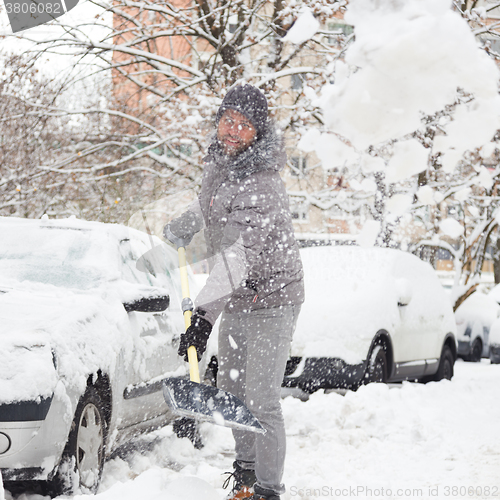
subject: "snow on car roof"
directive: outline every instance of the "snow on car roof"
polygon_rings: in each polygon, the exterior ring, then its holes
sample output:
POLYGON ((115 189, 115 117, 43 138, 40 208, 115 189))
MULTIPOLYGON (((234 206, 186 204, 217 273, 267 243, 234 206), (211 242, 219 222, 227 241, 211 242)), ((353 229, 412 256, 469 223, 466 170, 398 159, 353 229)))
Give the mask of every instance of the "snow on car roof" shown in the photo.
POLYGON ((500 310, 499 304, 491 294, 486 294, 480 291, 476 291, 467 298, 457 309, 455 315, 458 321, 466 320, 472 322, 479 320, 485 325, 491 325, 496 319, 500 310))
POLYGON ((301 250, 304 272, 306 299, 298 318, 297 328, 293 340, 292 356, 339 357, 353 365, 365 359, 371 339, 380 330, 393 331, 401 321, 397 303, 402 296, 411 294, 414 301, 421 301, 422 296, 433 296, 430 307, 434 309, 430 313, 444 309, 449 312, 445 319, 448 324, 453 321, 450 304, 432 268, 413 255, 397 250, 382 248, 365 248, 350 246, 305 248, 301 250))
POLYGON ((500 303, 500 285, 497 285, 493 287, 488 294, 491 297, 498 303, 500 303))
POLYGON ((83 221, 75 218, 59 219, 27 219, 0 217, 0 227, 2 231, 2 239, 0 243, 0 285, 9 286, 11 281, 21 282, 25 281, 38 282, 83 289, 88 288, 98 279, 118 279, 120 270, 116 249, 119 242, 132 241, 134 246, 141 241, 142 247, 136 251, 142 254, 163 242, 154 236, 149 236, 142 232, 122 225, 83 221))
POLYGON ((380 327, 390 328, 396 319, 397 307, 387 316, 387 305, 394 293, 383 278, 388 272, 390 264, 390 255, 380 249, 362 249, 358 247, 317 247, 302 249, 301 254, 303 260, 306 298, 298 318, 297 328, 294 336, 292 354, 311 357, 332 356, 339 357, 350 363, 354 364, 362 361, 361 348, 363 336, 373 336, 372 325, 376 324, 380 327))
MULTIPOLYGON (((119 274, 121 259, 118 247, 122 240, 141 241, 142 252, 151 249, 150 237, 139 231, 121 225, 82 221, 77 219, 35 220, 0 217, 2 236, 0 244, 0 320, 2 324, 0 358, 0 403, 49 397, 56 389, 57 375, 80 389, 85 388, 87 374, 103 370, 111 370, 118 351, 129 353, 134 349, 129 331, 130 323, 122 302, 140 286, 123 280, 119 274), (82 270, 82 280, 96 268, 107 274, 92 287, 79 286, 71 280, 71 274, 82 270), (57 274, 57 266, 61 259, 69 269, 67 273, 57 274), (15 265, 22 269, 22 273, 14 274, 15 265), (54 282, 53 274, 57 275, 59 281, 54 282)), ((152 237, 153 243, 159 243, 159 239, 152 237)), ((135 267, 132 259, 128 267, 135 267)))
POLYGON ((80 220, 73 216, 68 218, 52 219, 44 216, 40 219, 30 219, 14 217, 0 217, 0 225, 3 227, 15 227, 21 230, 37 227, 49 227, 65 229, 74 229, 100 231, 115 235, 118 238, 126 238, 130 231, 141 234, 139 231, 119 224, 80 220))

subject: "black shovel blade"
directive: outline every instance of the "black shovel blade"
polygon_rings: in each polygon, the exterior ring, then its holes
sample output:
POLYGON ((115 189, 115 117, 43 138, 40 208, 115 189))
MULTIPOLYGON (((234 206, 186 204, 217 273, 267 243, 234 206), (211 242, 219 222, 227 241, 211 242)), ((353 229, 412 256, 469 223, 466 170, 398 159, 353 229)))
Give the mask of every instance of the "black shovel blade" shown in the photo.
POLYGON ((200 421, 205 421, 235 429, 265 434, 265 430, 258 421, 240 399, 229 393, 212 386, 197 383, 189 380, 174 378, 164 379, 163 386, 163 392, 166 403, 175 414, 196 419, 200 421))

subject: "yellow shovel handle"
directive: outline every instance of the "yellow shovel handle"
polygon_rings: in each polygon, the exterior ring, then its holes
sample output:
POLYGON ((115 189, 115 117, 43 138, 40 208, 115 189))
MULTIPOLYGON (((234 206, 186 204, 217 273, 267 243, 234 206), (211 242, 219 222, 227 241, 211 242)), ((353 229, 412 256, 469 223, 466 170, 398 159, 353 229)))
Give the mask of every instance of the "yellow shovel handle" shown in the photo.
MULTIPOLYGON (((182 298, 190 298, 189 286, 185 248, 179 246, 178 251, 180 272, 182 293, 182 298)), ((187 351, 190 371, 190 380, 197 383, 200 383, 200 379, 198 361, 196 349, 194 346, 190 346, 187 351)), ((192 311, 188 310, 184 312, 185 329, 188 329, 191 324, 192 311)))

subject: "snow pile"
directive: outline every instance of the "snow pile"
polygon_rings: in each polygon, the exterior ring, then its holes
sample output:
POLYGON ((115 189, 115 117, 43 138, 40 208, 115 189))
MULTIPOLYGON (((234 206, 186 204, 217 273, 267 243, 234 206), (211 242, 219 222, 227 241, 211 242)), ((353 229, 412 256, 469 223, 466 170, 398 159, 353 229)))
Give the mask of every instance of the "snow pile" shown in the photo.
POLYGON ((427 185, 425 185, 418 189, 418 190, 416 194, 419 202, 423 204, 424 205, 434 205, 436 202, 435 197, 435 193, 434 189, 427 185))
POLYGON ((314 16, 312 12, 309 8, 304 6, 301 10, 298 18, 286 35, 283 39, 283 41, 295 44, 300 44, 308 40, 314 36, 320 27, 319 21, 314 16))
POLYGON ((302 307, 292 345, 292 355, 297 356, 324 357, 339 357, 352 365, 365 360, 374 335, 382 329, 395 334, 403 323, 398 304, 405 297, 411 297, 411 304, 406 308, 404 316, 405 324, 424 333, 429 331, 446 333, 455 331, 454 319, 450 304, 431 267, 421 261, 416 257, 400 251, 380 248, 363 248, 347 246, 309 248, 301 250, 305 278, 306 300, 302 307))
POLYGON ((493 287, 488 294, 491 298, 492 298, 498 303, 500 303, 500 285, 497 285, 493 287))
POLYGON ((214 488, 207 482, 195 477, 188 477, 184 478, 178 478, 167 485, 164 494, 178 500, 190 500, 198 498, 202 498, 205 500, 220 500, 220 497, 214 488))
POLYGON ((357 153, 350 147, 333 134, 322 133, 317 129, 309 129, 304 135, 298 143, 298 148, 305 152, 310 152, 315 151, 322 164, 323 169, 332 169, 345 164, 354 162, 358 157, 357 153))
MULTIPOLYGON (((346 51, 346 64, 337 62, 334 84, 325 86, 320 102, 328 129, 348 139, 357 150, 364 150, 370 146, 400 138, 420 128, 422 114, 433 114, 456 101, 458 87, 473 95, 473 101, 458 106, 452 120, 442 125, 447 135, 436 139, 433 153, 440 152, 444 154, 446 167, 452 170, 464 151, 479 147, 490 140, 500 125, 500 99, 497 92, 498 70, 493 61, 479 47, 465 20, 451 10, 450 0, 394 0, 390 2, 371 0, 351 0, 344 19, 355 27, 355 40, 346 51)), ((392 182, 411 176, 425 169, 428 151, 413 139, 397 146, 387 172, 392 182)))
POLYGON ((297 498, 300 488, 304 493, 303 498, 319 498, 311 491, 324 486, 338 491, 344 488, 359 488, 358 494, 324 495, 330 498, 433 498, 428 489, 433 488, 435 497, 442 498, 453 496, 445 487, 462 486, 478 488, 471 497, 486 498, 484 487, 498 487, 499 454, 500 438, 495 421, 500 417, 500 404, 497 397, 500 367, 485 362, 475 365, 457 362, 455 366, 456 374, 454 380, 424 385, 407 383, 395 388, 380 384, 372 384, 360 388, 356 393, 349 392, 345 395, 315 393, 306 404, 289 398, 285 402, 285 416, 288 434, 287 477, 288 494, 284 499, 297 498), (392 490, 392 494, 380 494, 381 487, 392 490), (410 492, 397 494, 398 489, 410 492), (378 495, 372 492, 379 489, 378 495))
POLYGON ((395 215, 400 216, 404 214, 412 205, 413 197, 409 195, 401 194, 396 194, 387 199, 386 203, 386 207, 387 211, 395 215))
POLYGON ((464 226, 456 220, 452 218, 446 218, 441 221, 439 225, 440 228, 443 233, 444 234, 454 239, 458 238, 464 234, 464 226))
POLYGON ((52 396, 57 383, 57 377, 53 362, 51 349, 46 336, 22 335, 15 332, 10 332, 14 334, 12 338, 2 339, 2 349, 0 369, 0 403, 9 403, 19 400, 36 400, 40 397, 45 398, 52 396))
POLYGON ((381 228, 380 222, 375 220, 367 220, 364 224, 362 229, 357 237, 357 244, 364 248, 374 247, 376 240, 381 228))
POLYGON ((406 141, 402 141, 395 144, 393 156, 388 163, 386 175, 387 182, 396 182, 403 180, 421 172, 427 168, 429 151, 415 139, 411 139, 406 141))
MULTIPOLYGON (((479 363, 466 363, 457 361, 453 380, 423 385, 408 383, 391 387, 378 384, 368 385, 345 395, 316 393, 306 402, 288 397, 282 403, 287 432, 287 453, 284 482, 287 489, 281 500, 329 498, 439 498, 495 498, 485 493, 487 486, 491 494, 498 485, 500 437, 497 426, 500 419, 500 402, 497 396, 500 382, 500 365, 491 365, 486 361, 479 363), (474 488, 474 495, 452 495, 451 487, 474 488), (392 489, 392 495, 381 494, 379 488, 392 489), (329 495, 314 494, 324 487, 329 495), (348 493, 335 494, 335 490, 346 489, 348 493), (356 495, 348 492, 353 487, 356 495)), ((140 438, 120 454, 105 464, 102 485, 94 500, 184 500, 183 494, 188 491, 194 492, 188 500, 224 500, 229 492, 221 487, 234 459, 234 443, 230 429, 202 423, 201 430, 206 446, 197 451, 187 439, 177 439, 170 426, 140 438)), ((23 500, 43 500, 39 495, 28 493, 19 498, 23 500)), ((75 495, 73 500, 88 500, 88 495, 75 495)), ((14 500, 7 491, 5 500, 14 500)))

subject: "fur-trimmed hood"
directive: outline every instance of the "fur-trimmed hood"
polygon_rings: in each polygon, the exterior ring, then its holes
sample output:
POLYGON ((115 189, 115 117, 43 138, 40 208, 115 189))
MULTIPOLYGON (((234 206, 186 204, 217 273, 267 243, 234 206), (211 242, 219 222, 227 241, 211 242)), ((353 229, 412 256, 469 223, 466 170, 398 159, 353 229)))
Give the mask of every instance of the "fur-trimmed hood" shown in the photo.
POLYGON ((231 181, 244 178, 251 174, 262 170, 277 171, 282 171, 286 163, 286 156, 283 133, 272 120, 268 122, 263 133, 248 149, 233 157, 225 155, 215 133, 204 162, 212 162, 217 165, 223 178, 226 178, 231 181))

